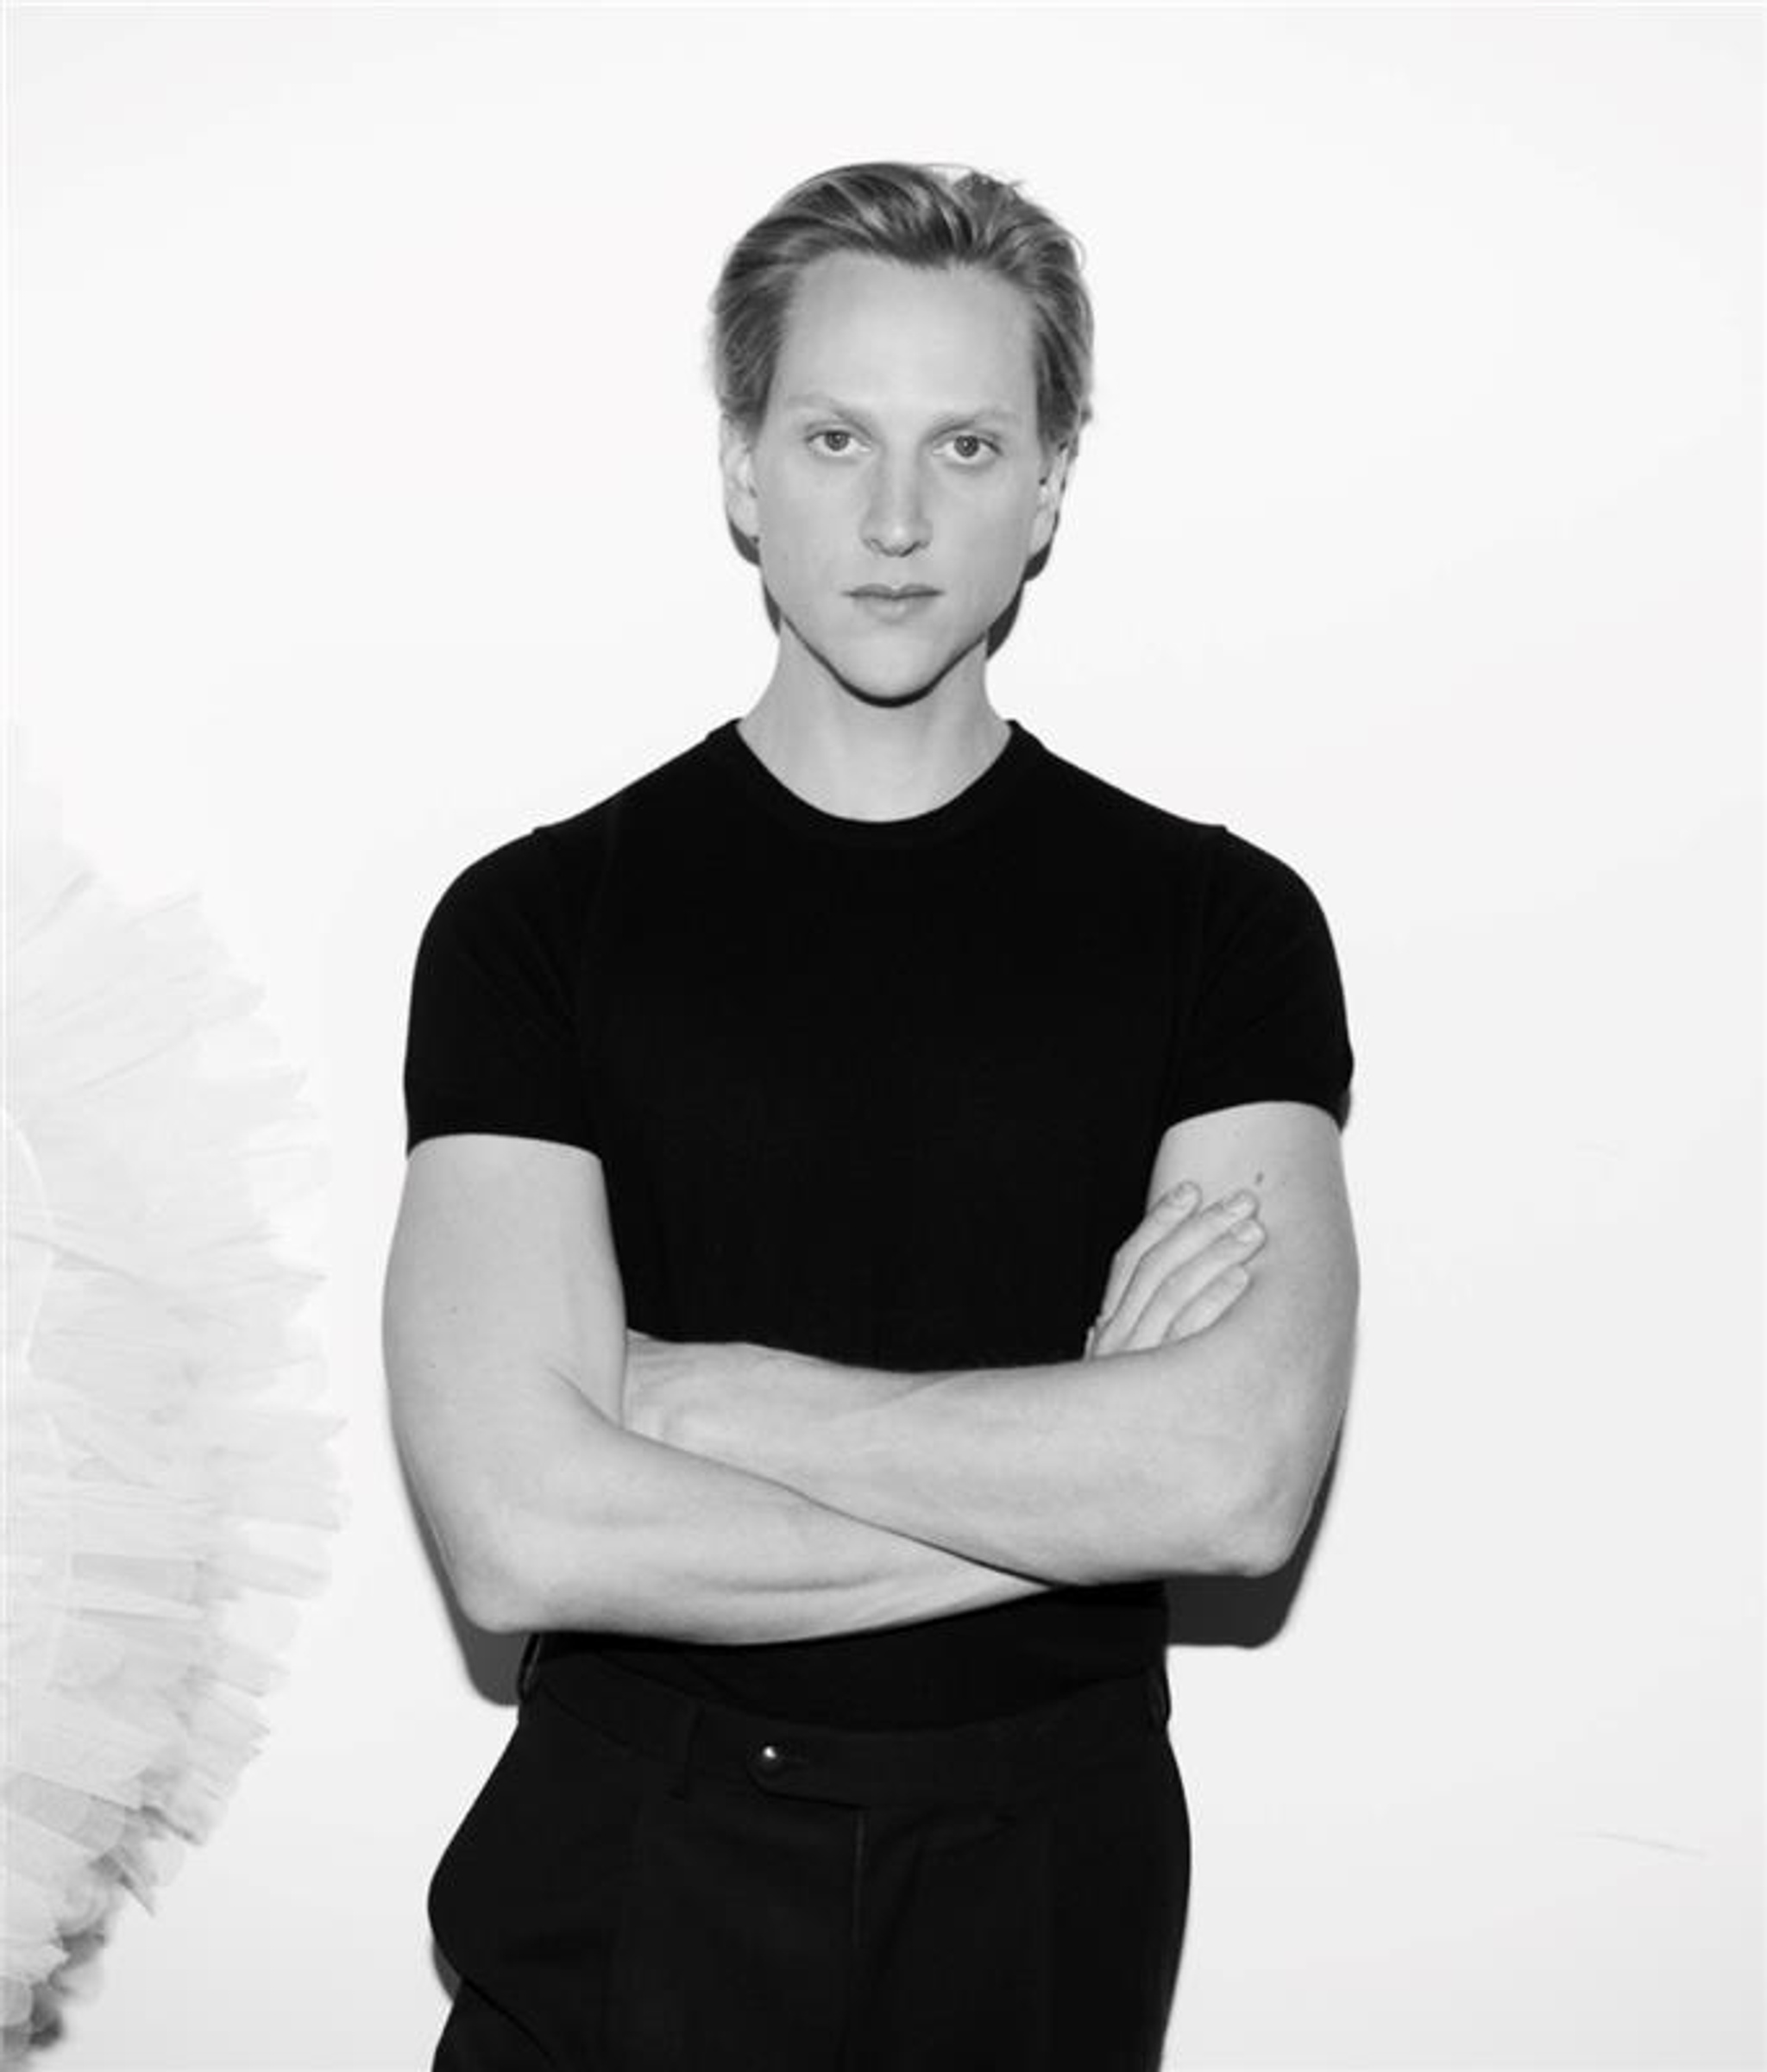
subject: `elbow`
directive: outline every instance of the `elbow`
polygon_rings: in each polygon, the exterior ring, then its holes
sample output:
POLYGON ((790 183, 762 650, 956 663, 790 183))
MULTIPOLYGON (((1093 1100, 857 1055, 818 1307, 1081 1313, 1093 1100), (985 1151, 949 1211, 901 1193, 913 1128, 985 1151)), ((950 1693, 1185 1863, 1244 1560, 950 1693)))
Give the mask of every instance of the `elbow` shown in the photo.
POLYGON ((518 1634, 543 1628, 551 1622, 534 1580, 541 1570, 521 1520, 503 1506, 487 1506, 473 1529, 456 1534, 461 1548, 447 1564, 456 1603, 463 1617, 474 1626, 490 1634, 518 1634))
POLYGON ((1223 1573, 1248 1578, 1262 1578, 1276 1574, 1292 1560, 1311 1512, 1311 1505, 1302 1506, 1285 1493, 1273 1492, 1257 1504, 1249 1505, 1238 1519, 1224 1548, 1223 1573))
POLYGON ((1311 1485, 1303 1494, 1301 1477, 1267 1461, 1256 1471, 1248 1469, 1239 1499, 1226 1508, 1217 1526, 1209 1567, 1216 1574, 1249 1579, 1268 1577, 1285 1568, 1295 1554, 1312 1510, 1311 1485))
POLYGON ((490 1634, 504 1634, 528 1630, 528 1596, 517 1579, 501 1535, 494 1545, 473 1534, 470 1546, 456 1524, 454 1532, 438 1535, 449 1588, 458 1611, 473 1627, 490 1634))
POLYGON ((1273 1491, 1261 1490, 1255 1496, 1249 1490, 1242 1500, 1225 1509, 1212 1535, 1204 1560, 1189 1564, 1206 1574, 1236 1579, 1255 1579, 1273 1575, 1290 1560, 1299 1539, 1300 1525, 1294 1519, 1292 1507, 1283 1503, 1273 1491))
POLYGON ((1233 1399, 1241 1416, 1221 1439, 1210 1527, 1199 1535, 1206 1543, 1207 1566, 1216 1573, 1249 1577, 1272 1576, 1293 1560, 1310 1525, 1347 1407, 1356 1334, 1359 1274, 1352 1249, 1317 1303, 1273 1326, 1263 1338, 1249 1340, 1233 1399))
POLYGON ((529 1594, 517 1578, 525 1570, 514 1545, 513 1523, 483 1491, 463 1491, 457 1481, 423 1471, 423 1460, 406 1458, 424 1548, 437 1581, 467 1623, 488 1633, 507 1633, 528 1629, 529 1594))
POLYGON ((632 1566, 620 1545, 604 1533, 591 1536, 580 1530, 549 1530, 544 1515, 529 1511, 519 1519, 506 1517, 496 1533, 481 1538, 476 1561, 468 1565, 456 1595, 462 1612, 472 1623, 492 1634, 514 1634, 567 1629, 645 1632, 647 1629, 634 1610, 654 1610, 648 1595, 633 1586, 632 1566))
POLYGON ((460 1611, 469 1623, 486 1633, 502 1635, 525 1632, 542 1623, 531 1617, 530 1601, 506 1579, 475 1574, 456 1579, 454 1594, 460 1611))
MULTIPOLYGON (((1293 1552, 1303 1523, 1267 1453, 1236 1446, 1222 1448, 1210 1473, 1200 1477, 1193 1472, 1175 1482, 1180 1494, 1174 1503, 1169 1481, 1159 1503, 1163 1522, 1151 1560, 1133 1570, 1135 1574, 1194 1575, 1239 1579, 1269 1575, 1283 1567, 1293 1552)), ((1112 1572, 1062 1579, 1091 1582, 1119 1579, 1120 1571, 1112 1572)))
POLYGON ((1233 1573, 1258 1577, 1273 1575, 1292 1561, 1311 1522, 1341 1425, 1347 1392, 1349 1356, 1347 1349, 1305 1377, 1292 1399, 1302 1406, 1267 1434, 1249 1466, 1228 1537, 1233 1573))

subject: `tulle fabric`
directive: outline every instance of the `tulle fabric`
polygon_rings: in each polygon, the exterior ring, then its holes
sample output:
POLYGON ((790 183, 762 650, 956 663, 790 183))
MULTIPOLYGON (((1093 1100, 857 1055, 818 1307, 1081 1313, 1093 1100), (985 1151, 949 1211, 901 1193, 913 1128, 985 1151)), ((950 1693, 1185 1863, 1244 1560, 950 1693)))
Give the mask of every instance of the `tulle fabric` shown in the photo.
POLYGON ((255 1009, 261 992, 235 971, 190 893, 148 907, 126 907, 63 838, 53 799, 22 769, 22 739, 10 738, 4 919, 5 1502, 0 1572, 0 2064, 21 2064, 61 2026, 62 2004, 97 1990, 100 1954, 125 1891, 151 1913, 155 1889, 213 1830, 267 1730, 259 1700, 282 1681, 299 1598, 319 1590, 329 1574, 328 1536, 347 1516, 330 1441, 344 1422, 315 1409, 324 1384, 316 1333, 298 1317, 321 1277, 287 1256, 277 1220, 319 1184, 326 1168, 311 1110, 255 1009))

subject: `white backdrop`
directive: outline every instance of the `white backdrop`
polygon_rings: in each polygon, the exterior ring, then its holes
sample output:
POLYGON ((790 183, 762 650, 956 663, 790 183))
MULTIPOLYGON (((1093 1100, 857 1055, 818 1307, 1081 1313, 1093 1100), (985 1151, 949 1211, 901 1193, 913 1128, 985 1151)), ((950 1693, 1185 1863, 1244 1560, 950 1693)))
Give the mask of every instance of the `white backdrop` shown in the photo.
POLYGON ((589 803, 752 703, 771 661, 757 583, 725 538, 701 351, 707 298, 726 246, 796 178, 865 156, 960 160, 1021 179, 1082 235, 1099 323, 1097 402, 1052 560, 990 672, 993 700, 1064 755, 1190 817, 1224 820, 1303 871, 1334 925, 1359 1066, 1346 1149, 1365 1279, 1360 1363, 1341 1463, 1299 1596, 1193 1622, 1171 1662, 1198 1864, 1168 2062, 1190 2067, 1746 2066, 1762 2063, 1760 1196, 1761 12, 1752 8, 1143 9, 16 7, 9 17, 12 703, 75 839, 134 897, 196 885, 325 1110, 335 1177, 312 1234, 353 1515, 227 1818, 148 1914, 125 1906, 101 1987, 45 2063, 114 2072, 424 2067, 447 2006, 422 1908, 430 1869, 510 1732, 514 1647, 461 1626, 430 1563, 391 1443, 379 1351, 380 1281, 403 1164, 398 1066, 417 931, 452 873, 499 840, 589 803))

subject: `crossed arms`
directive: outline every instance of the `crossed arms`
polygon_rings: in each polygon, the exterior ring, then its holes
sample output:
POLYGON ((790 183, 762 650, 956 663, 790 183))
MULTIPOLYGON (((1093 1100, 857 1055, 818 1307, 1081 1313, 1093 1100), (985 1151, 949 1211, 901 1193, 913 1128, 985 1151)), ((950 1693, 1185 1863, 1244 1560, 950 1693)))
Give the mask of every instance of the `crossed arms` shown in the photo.
MULTIPOLYGON (((1266 1235, 1249 1288, 1214 1322, 1183 1338, 1122 1345, 1107 1326, 1082 1360, 912 1376, 839 1366, 767 1347, 669 1345, 627 1334, 598 1161, 574 1146, 475 1134, 428 1140, 412 1151, 388 1265, 382 1326, 396 1434, 462 1610, 493 1630, 578 1626, 692 1641, 765 1641, 857 1631, 1002 1602, 1063 1583, 1102 1583, 1188 1571, 1263 1573, 1287 1558, 1311 1510, 1345 1402, 1359 1275, 1335 1121, 1305 1103, 1259 1102, 1179 1123, 1162 1140, 1148 1189, 1150 1205, 1186 1177, 1208 1202, 1253 1187, 1266 1235)), ((1111 1278, 1143 1291, 1157 1278, 1152 1209, 1131 1275, 1127 1246, 1111 1278)))

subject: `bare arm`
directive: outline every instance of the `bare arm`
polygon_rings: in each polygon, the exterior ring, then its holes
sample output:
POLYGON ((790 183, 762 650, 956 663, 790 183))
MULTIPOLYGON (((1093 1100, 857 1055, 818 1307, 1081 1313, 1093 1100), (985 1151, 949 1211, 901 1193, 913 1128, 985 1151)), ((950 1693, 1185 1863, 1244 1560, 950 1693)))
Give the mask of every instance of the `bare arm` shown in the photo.
POLYGON ((463 1611, 490 1630, 588 1627, 690 1642, 765 1642, 818 1637, 927 1619, 1034 1594, 1051 1585, 1033 1572, 1012 1573, 847 1516, 770 1479, 673 1449, 620 1428, 617 1414, 625 1343, 624 1308, 599 1160, 576 1146, 494 1134, 429 1138, 411 1152, 383 1297, 383 1348, 396 1436, 463 1611))
POLYGON ((1308 1103, 1261 1102, 1192 1119, 1166 1132, 1149 1186, 1156 1197, 1182 1172, 1214 1196, 1255 1186, 1267 1240, 1258 1283, 1216 1328, 1180 1341, 1096 1359, 1033 1366, 908 1375, 843 1367, 766 1347, 722 1347, 717 1354, 741 1384, 719 1391, 695 1386, 691 1360, 683 1360, 677 1387, 658 1391, 654 1430, 697 1455, 741 1464, 850 1513, 984 1560, 1085 1584, 1185 1572, 1266 1573, 1286 1560, 1306 1521, 1344 1408, 1359 1283, 1336 1121, 1308 1103))

